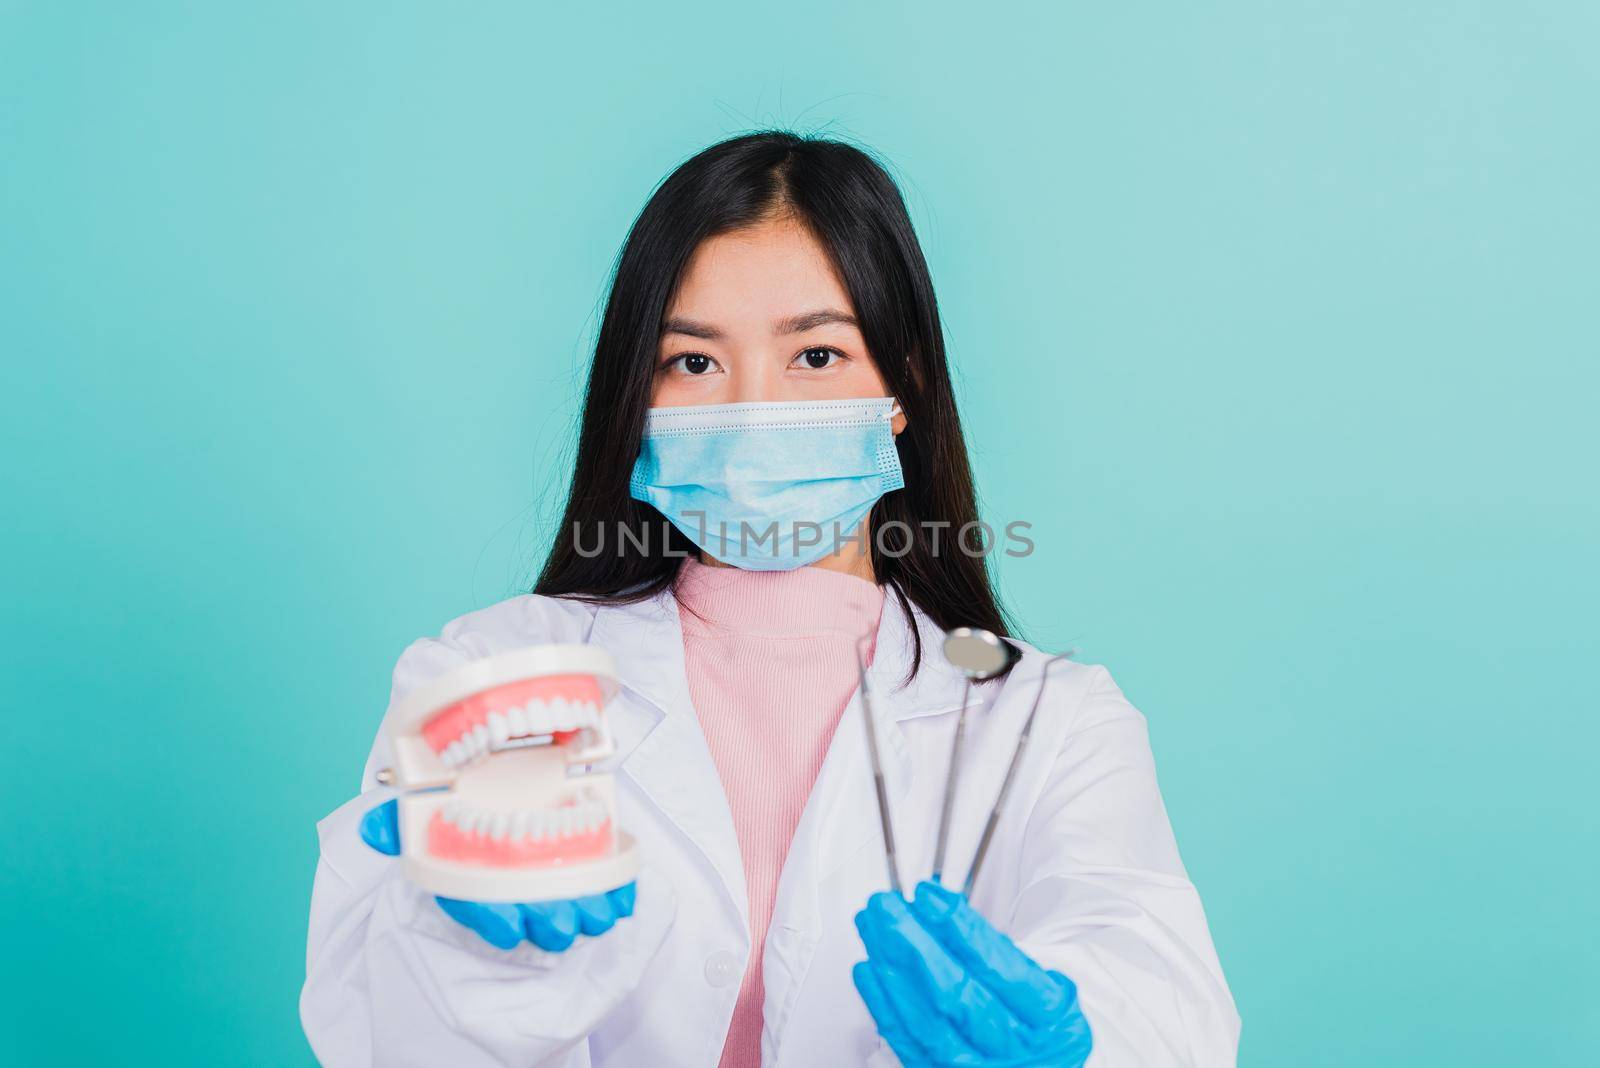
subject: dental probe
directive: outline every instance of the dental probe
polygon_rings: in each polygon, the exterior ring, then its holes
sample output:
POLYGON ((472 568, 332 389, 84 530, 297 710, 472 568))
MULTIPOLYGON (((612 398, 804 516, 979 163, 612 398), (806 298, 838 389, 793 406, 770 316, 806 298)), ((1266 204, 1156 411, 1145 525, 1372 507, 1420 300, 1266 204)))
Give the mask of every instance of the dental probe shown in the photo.
POLYGON ((972 682, 986 680, 1002 673, 1020 658, 1020 653, 993 633, 985 630, 962 627, 948 631, 943 647, 946 659, 966 675, 961 706, 955 730, 934 854, 932 882, 942 883, 942 874, 957 787, 972 682))
POLYGON ((862 645, 873 637, 870 633, 857 640, 856 647, 861 702, 866 724, 869 756, 882 829, 890 885, 896 896, 904 896, 898 872, 897 856, 893 836, 889 805, 877 737, 875 719, 870 701, 865 662, 862 645))
POLYGON ((975 881, 992 840, 999 817, 1007 799, 1030 736, 1035 717, 1038 711, 1051 669, 1061 662, 1069 660, 1077 650, 1069 650, 1048 660, 1041 671, 1039 688, 1019 736, 1009 765, 996 799, 981 836, 962 890, 963 895, 970 898, 975 881))

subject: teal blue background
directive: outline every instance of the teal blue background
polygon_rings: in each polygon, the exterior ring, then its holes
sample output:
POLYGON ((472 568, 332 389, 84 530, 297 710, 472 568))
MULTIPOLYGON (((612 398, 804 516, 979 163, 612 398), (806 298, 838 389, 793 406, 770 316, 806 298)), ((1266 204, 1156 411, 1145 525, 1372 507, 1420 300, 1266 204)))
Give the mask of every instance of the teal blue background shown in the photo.
POLYGON ((586 355, 616 248, 656 180, 705 143, 759 124, 831 131, 875 145, 900 173, 936 278, 988 515, 1033 522, 1039 552, 999 568, 1026 635, 1106 664, 1150 718, 1167 802, 1244 1020, 1244 1066, 1600 1064, 1596 812, 1597 368, 1600 9, 1590 3, 1222 3, 1198 5, 817 4, 563 5, 0 3, 0 298, 5 842, 0 878, 0 1061, 11 1063, 309 1064, 295 1014, 317 819, 353 792, 402 646, 527 584, 559 501, 586 355))

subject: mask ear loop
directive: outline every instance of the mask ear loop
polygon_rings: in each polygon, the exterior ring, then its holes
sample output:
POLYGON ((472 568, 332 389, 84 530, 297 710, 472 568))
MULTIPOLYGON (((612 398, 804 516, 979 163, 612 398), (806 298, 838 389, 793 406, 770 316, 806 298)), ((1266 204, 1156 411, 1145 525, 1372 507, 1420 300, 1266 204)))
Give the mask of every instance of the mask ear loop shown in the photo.
POLYGON ((891 398, 891 408, 880 417, 886 420, 891 420, 895 417, 905 413, 899 404, 897 398, 891 398))

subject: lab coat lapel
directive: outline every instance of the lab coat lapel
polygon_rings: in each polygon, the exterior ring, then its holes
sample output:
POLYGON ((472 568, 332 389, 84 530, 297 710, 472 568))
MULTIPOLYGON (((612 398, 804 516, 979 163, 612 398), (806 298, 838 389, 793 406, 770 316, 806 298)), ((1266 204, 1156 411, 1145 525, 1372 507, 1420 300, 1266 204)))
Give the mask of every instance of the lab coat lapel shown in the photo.
MULTIPOLYGON (((889 880, 866 741, 866 724, 859 687, 843 712, 785 861, 768 935, 764 971, 766 990, 763 1043, 770 1060, 822 936, 824 883, 851 864, 872 873, 869 886, 887 889, 889 880)), ((930 770, 917 768, 901 725, 910 719, 948 713, 960 708, 961 680, 940 654, 941 631, 919 612, 915 612, 923 659, 915 679, 905 682, 913 658, 913 632, 893 592, 888 592, 880 619, 873 662, 867 672, 867 686, 877 728, 897 843, 904 852, 907 837, 918 833, 924 821, 907 820, 907 802, 915 777, 930 770)), ((902 878, 911 879, 915 874, 902 862, 902 878)))
POLYGON ((603 606, 597 610, 591 640, 615 657, 622 689, 608 711, 619 759, 618 769, 698 849, 715 872, 743 929, 749 927, 746 886, 737 838, 726 796, 690 698, 676 601, 668 591, 638 604, 603 606))
MULTIPOLYGON (((892 814, 899 815, 893 826, 898 843, 904 851, 905 802, 918 772, 902 726, 909 720, 958 710, 962 687, 960 675, 945 661, 941 652, 942 633, 922 612, 914 610, 916 633, 892 592, 887 592, 872 663, 867 672, 867 689, 877 730, 892 814), (916 676, 907 681, 915 650, 914 636, 921 640, 921 660, 916 676)), ((881 856, 883 845, 866 741, 866 720, 859 688, 842 717, 809 807, 817 808, 818 877, 826 878, 868 845, 881 856)))
MULTIPOLYGON (((871 664, 867 671, 867 691, 878 732, 878 750, 883 759, 883 773, 892 809, 904 817, 904 805, 918 771, 901 724, 921 716, 940 715, 960 706, 960 685, 939 652, 940 630, 918 610, 912 623, 891 591, 886 596, 871 664), (922 637, 922 661, 914 679, 906 680, 915 651, 914 635, 922 637)), ((868 845, 882 856, 883 839, 867 750, 866 719, 858 688, 840 720, 824 771, 813 794, 818 810, 818 876, 826 878, 868 845)), ((915 857, 901 857, 902 868, 915 857)))

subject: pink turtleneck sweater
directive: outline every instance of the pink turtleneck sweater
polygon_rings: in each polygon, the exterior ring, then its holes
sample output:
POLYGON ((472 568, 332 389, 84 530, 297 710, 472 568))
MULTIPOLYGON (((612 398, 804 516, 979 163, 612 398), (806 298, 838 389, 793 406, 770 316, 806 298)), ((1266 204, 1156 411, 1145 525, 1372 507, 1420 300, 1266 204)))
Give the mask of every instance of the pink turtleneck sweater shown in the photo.
POLYGON ((784 859, 839 719, 858 683, 854 644, 863 633, 875 636, 884 598, 881 587, 851 575, 809 567, 780 572, 757 572, 704 565, 693 559, 685 561, 677 581, 689 692, 732 811, 746 880, 752 952, 739 992, 719 1068, 759 1068, 763 996, 762 953, 784 859))

